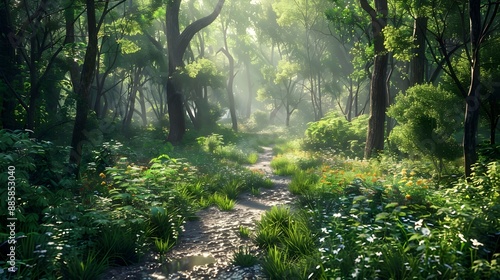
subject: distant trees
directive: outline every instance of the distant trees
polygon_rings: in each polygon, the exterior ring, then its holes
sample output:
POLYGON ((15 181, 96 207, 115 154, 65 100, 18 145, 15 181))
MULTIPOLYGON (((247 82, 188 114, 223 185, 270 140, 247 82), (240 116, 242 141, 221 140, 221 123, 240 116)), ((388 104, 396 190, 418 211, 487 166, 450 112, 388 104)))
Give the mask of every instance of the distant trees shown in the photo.
MULTIPOLYGON (((384 140, 395 141, 390 131, 397 124, 396 134, 411 128, 411 118, 395 123, 393 119, 386 119, 386 108, 392 104, 396 94, 411 96, 416 92, 433 93, 425 95, 438 101, 445 97, 444 92, 458 95, 464 108, 463 129, 453 137, 463 137, 464 166, 468 176, 476 159, 477 136, 483 126, 489 126, 488 141, 495 145, 500 116, 498 90, 500 56, 495 47, 500 43, 498 11, 500 3, 492 1, 453 1, 365 0, 355 1, 333 0, 262 0, 258 1, 214 0, 133 1, 3 0, 0 4, 0 73, 0 127, 12 130, 26 128, 34 131, 33 137, 59 139, 73 148, 69 161, 75 175, 86 145, 100 145, 95 139, 111 132, 110 125, 125 136, 132 136, 136 125, 146 126, 158 119, 156 126, 169 128, 167 140, 175 144, 181 143, 186 130, 192 127, 202 134, 216 127, 217 121, 230 121, 234 131, 244 126, 244 119, 292 126, 318 120, 331 111, 340 111, 347 123, 370 110, 370 120, 366 135, 365 157, 371 157, 384 148, 384 140), (438 90, 425 90, 420 86, 429 85, 438 90)), ((424 100, 420 99, 414 107, 423 110, 424 100)), ((405 98, 396 98, 396 102, 404 102, 405 98)))

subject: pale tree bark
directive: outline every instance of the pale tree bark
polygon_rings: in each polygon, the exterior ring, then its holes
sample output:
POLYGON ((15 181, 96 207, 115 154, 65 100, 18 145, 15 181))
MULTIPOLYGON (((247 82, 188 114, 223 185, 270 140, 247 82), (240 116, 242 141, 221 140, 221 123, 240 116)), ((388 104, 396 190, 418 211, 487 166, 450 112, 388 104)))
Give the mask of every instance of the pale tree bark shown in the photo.
POLYGON ((386 81, 388 62, 388 56, 384 44, 384 38, 382 30, 386 25, 388 10, 387 0, 375 0, 375 9, 368 4, 367 0, 360 0, 361 7, 370 15, 372 24, 373 40, 375 55, 370 88, 370 114, 367 135, 364 158, 369 158, 379 151, 383 150, 384 146, 384 136, 385 118, 387 102, 387 92, 386 81))

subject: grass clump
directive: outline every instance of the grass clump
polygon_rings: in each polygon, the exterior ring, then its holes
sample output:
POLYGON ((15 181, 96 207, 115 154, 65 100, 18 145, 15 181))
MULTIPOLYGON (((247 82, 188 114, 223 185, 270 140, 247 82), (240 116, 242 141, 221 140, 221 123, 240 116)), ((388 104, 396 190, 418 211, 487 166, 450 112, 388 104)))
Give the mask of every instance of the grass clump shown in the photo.
POLYGON ((250 236, 250 229, 247 227, 241 226, 240 224, 239 229, 239 233, 240 237, 245 238, 249 238, 250 236))
POLYGON ((90 280, 99 279, 101 275, 102 275, 109 266, 109 262, 108 258, 104 257, 100 257, 101 253, 94 251, 89 251, 86 256, 82 258, 81 256, 75 255, 68 256, 63 263, 62 272, 65 278, 65 279, 86 280, 90 280))
POLYGON ((215 205, 222 211, 229 211, 233 210, 236 203, 233 199, 230 199, 227 195, 218 193, 216 193, 212 196, 212 200, 215 205))
POLYGON ((277 175, 285 176, 289 175, 293 175, 298 169, 298 168, 293 161, 293 160, 287 157, 281 156, 277 156, 272 160, 270 164, 273 169, 273 172, 277 175))
POLYGON ((289 185, 289 189, 291 193, 296 195, 301 194, 312 191, 316 186, 316 182, 317 183, 319 179, 317 175, 311 172, 303 171, 298 171, 293 175, 291 183, 289 185))
POLYGON ((247 248, 241 247, 236 251, 235 250, 234 255, 232 260, 232 264, 235 265, 243 267, 250 267, 255 265, 258 263, 258 259, 255 255, 251 254, 249 249, 247 248))

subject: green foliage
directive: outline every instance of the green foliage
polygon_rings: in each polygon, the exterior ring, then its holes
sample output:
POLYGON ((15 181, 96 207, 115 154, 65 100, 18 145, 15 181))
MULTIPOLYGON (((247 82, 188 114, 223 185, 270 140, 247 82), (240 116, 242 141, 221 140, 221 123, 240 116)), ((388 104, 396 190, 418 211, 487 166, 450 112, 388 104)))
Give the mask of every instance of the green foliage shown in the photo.
POLYGON ((363 115, 349 122, 343 117, 339 116, 334 113, 330 113, 319 121, 310 123, 305 133, 304 148, 312 150, 329 149, 333 149, 336 153, 351 157, 362 157, 364 150, 364 144, 366 137, 367 122, 368 118, 367 116, 363 115))
MULTIPOLYGON (((446 187, 438 187, 426 168, 405 168, 406 164, 388 161, 384 163, 385 168, 377 169, 374 163, 363 161, 339 161, 330 159, 314 172, 321 176, 317 187, 301 194, 298 201, 302 208, 303 219, 293 218, 286 231, 274 226, 275 237, 271 240, 270 229, 258 241, 266 248, 276 248, 263 261, 264 272, 271 277, 279 277, 277 272, 284 273, 283 261, 294 262, 295 266, 319 279, 427 279, 437 277, 441 279, 494 279, 499 270, 498 261, 498 246, 500 175, 498 162, 482 163, 475 166, 473 176, 466 181, 455 182, 446 187), (321 260, 320 268, 312 269, 307 260, 321 260)), ((260 228, 258 223, 257 238, 260 228)))
POLYGON ((90 280, 98 279, 105 271, 109 266, 108 260, 105 258, 100 258, 99 253, 94 251, 88 252, 86 257, 83 257, 76 255, 67 256, 64 261, 63 270, 62 269, 65 279, 90 280))
POLYGON ((389 139, 400 150, 411 155, 418 155, 432 158, 436 164, 437 169, 442 170, 442 160, 452 160, 458 157, 460 153, 460 146, 455 138, 455 134, 461 124, 460 114, 461 110, 461 101, 452 93, 429 84, 415 86, 407 90, 406 94, 399 94, 396 98, 395 103, 388 109, 388 115, 394 118, 399 123, 393 130, 389 139))
POLYGON ((244 247, 240 247, 233 255, 232 264, 235 265, 242 267, 250 267, 256 265, 258 262, 258 258, 252 254, 251 253, 249 249, 244 247))
POLYGON ((218 193, 215 193, 212 197, 212 201, 218 206, 220 210, 225 211, 232 211, 236 203, 233 199, 230 199, 227 195, 218 193))
POLYGON ((414 40, 411 29, 407 27, 403 26, 397 28, 388 24, 383 30, 384 38, 384 45, 387 50, 393 54, 394 58, 403 61, 410 61, 413 56, 413 50, 416 46, 415 45, 414 40))
POLYGON ((224 143, 224 139, 222 135, 216 134, 212 134, 207 137, 201 137, 197 138, 198 144, 206 151, 210 153, 215 153, 216 150, 222 147, 224 143))
POLYGON ((303 171, 298 171, 293 175, 292 180, 289 186, 289 189, 292 194, 303 194, 312 190, 315 188, 316 184, 319 180, 318 176, 315 174, 311 172, 303 171))
POLYGON ((146 233, 142 231, 141 225, 135 224, 131 224, 127 226, 123 226, 115 224, 104 225, 100 230, 99 237, 96 242, 96 248, 100 250, 101 254, 99 256, 100 259, 108 258, 110 264, 115 265, 127 265, 138 262, 141 256, 144 252, 143 251, 146 233))
POLYGON ((240 226, 239 227, 239 233, 240 237, 245 238, 249 238, 250 236, 250 229, 248 227, 240 226))
POLYGON ((255 131, 260 131, 264 129, 270 125, 270 119, 269 114, 263 111, 257 110, 251 114, 249 122, 249 126, 255 131))
POLYGON ((297 167, 291 159, 283 156, 278 156, 272 159, 270 166, 273 168, 273 172, 278 175, 293 175, 298 169, 297 167))

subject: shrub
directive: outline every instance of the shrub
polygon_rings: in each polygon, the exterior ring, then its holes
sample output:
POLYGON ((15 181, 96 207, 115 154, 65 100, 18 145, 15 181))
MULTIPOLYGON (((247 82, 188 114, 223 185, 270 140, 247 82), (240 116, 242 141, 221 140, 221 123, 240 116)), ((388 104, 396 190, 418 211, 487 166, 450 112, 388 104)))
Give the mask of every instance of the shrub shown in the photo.
POLYGON ((270 123, 270 119, 269 114, 263 111, 261 111, 257 110, 252 113, 249 124, 255 131, 259 131, 267 127, 270 123))
POLYGON ((452 160, 460 156, 460 146, 455 138, 455 134, 460 126, 462 121, 460 117, 461 113, 461 102, 456 95, 441 88, 428 84, 414 86, 407 90, 405 94, 400 94, 396 96, 395 102, 388 110, 388 115, 392 117, 399 123, 393 130, 389 139, 398 149, 412 156, 422 156, 432 159, 439 173, 442 169, 444 160, 452 160))
POLYGON ((366 136, 367 123, 368 117, 364 115, 358 117, 349 122, 344 117, 336 115, 335 113, 329 113, 323 118, 316 122, 309 123, 308 127, 305 132, 304 147, 309 150, 334 149, 336 153, 351 157, 362 157, 363 155, 366 136))

